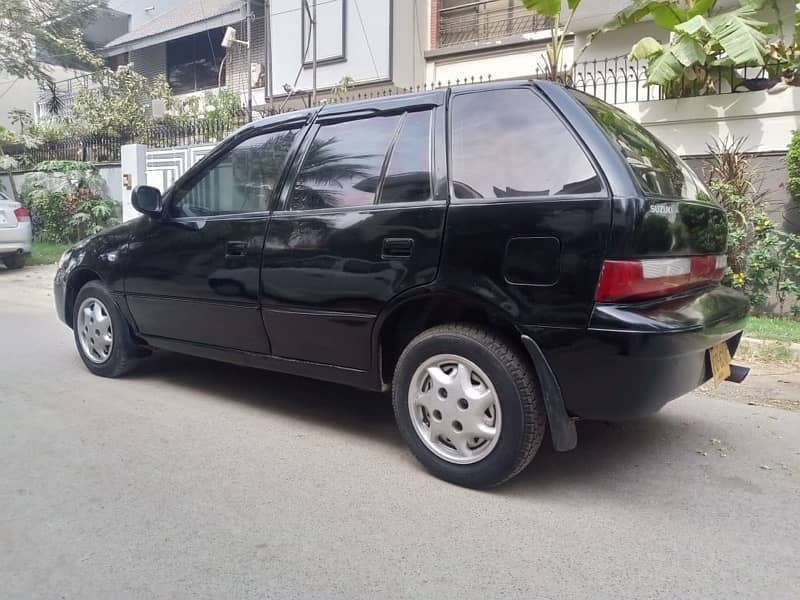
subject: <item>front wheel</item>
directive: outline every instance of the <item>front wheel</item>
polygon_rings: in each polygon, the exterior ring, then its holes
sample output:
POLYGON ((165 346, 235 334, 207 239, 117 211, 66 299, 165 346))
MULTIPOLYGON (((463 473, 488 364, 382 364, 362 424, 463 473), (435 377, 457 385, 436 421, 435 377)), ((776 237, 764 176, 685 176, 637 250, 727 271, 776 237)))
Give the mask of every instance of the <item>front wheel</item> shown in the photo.
POLYGON ((106 377, 118 377, 128 372, 137 365, 137 351, 132 339, 129 326, 108 290, 99 281, 90 281, 84 285, 78 293, 74 304, 73 329, 76 345, 81 358, 88 369, 94 374, 106 377))
POLYGON ((545 431, 545 414, 533 369, 520 350, 490 330, 470 325, 454 324, 436 327, 422 333, 409 343, 398 361, 393 384, 393 407, 400 431, 414 455, 434 475, 458 485, 480 488, 498 485, 512 478, 528 465, 540 447, 545 431))

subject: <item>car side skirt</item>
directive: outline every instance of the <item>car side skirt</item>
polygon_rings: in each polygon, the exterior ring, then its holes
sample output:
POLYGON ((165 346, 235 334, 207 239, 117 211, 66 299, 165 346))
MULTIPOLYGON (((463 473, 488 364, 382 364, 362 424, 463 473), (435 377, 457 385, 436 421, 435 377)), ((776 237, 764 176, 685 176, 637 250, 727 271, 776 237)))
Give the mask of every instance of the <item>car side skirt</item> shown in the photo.
POLYGON ((375 372, 274 356, 172 339, 140 334, 141 339, 154 348, 250 367, 304 377, 351 386, 371 391, 385 391, 378 376, 375 372))

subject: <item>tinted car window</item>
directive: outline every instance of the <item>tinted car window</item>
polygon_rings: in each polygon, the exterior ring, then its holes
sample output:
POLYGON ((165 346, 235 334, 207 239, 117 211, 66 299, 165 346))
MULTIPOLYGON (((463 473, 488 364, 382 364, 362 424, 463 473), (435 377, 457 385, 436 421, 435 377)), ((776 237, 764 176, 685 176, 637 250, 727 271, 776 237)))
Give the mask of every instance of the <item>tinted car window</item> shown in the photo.
POLYGON ((696 199, 710 201, 710 197, 697 176, 678 156, 625 112, 584 93, 574 92, 574 96, 584 105, 604 131, 612 143, 620 150, 646 194, 678 198, 696 199))
POLYGON ((177 192, 170 214, 174 217, 187 217, 267 211, 272 193, 279 179, 297 133, 296 129, 265 134, 249 138, 231 150, 210 168, 197 180, 177 192))
POLYGON ((423 201, 431 199, 431 111, 408 113, 407 114, 392 152, 382 188, 380 203, 423 201))
POLYGON ((373 204, 381 171, 389 145, 401 120, 401 115, 375 117, 353 121, 321 126, 306 152, 289 200, 289 210, 302 210, 359 206, 373 204))
POLYGON ((528 89, 508 89, 458 95, 452 101, 452 172, 454 194, 457 199, 483 198, 487 199, 596 193, 602 190, 601 181, 579 144, 545 102, 528 89))

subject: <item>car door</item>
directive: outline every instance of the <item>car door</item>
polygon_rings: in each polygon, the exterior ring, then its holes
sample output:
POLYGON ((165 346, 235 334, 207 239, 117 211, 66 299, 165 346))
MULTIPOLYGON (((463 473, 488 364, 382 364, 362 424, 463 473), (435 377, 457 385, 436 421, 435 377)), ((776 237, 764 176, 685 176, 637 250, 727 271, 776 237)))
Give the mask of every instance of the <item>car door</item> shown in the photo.
POLYGON ((254 132, 214 158, 165 198, 164 216, 159 220, 141 218, 132 238, 127 256, 125 289, 128 305, 139 331, 144 335, 260 353, 269 353, 270 349, 258 306, 259 270, 263 243, 273 196, 289 156, 299 143, 302 128, 296 124, 254 132))
POLYGON ((385 109, 323 109, 311 128, 270 225, 264 248, 261 283, 263 318, 276 356, 365 370, 370 366, 372 325, 380 309, 394 297, 407 289, 433 281, 437 272, 447 196, 435 196, 435 164, 445 161, 434 131, 444 131, 443 92, 423 97, 413 106, 392 105, 385 109))

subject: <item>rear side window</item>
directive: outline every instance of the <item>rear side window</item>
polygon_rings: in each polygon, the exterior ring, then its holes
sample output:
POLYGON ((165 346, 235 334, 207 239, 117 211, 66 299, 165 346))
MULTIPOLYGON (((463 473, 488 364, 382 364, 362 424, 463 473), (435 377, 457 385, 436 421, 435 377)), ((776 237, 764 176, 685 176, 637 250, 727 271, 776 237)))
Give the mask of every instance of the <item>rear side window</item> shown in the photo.
POLYGON ((455 199, 490 199, 600 193, 602 189, 601 180, 581 147, 565 126, 541 98, 528 89, 506 89, 458 95, 452 101, 452 180, 455 199))
POLYGON ((360 206, 373 204, 386 154, 390 144, 402 119, 402 115, 391 115, 320 126, 305 155, 289 200, 288 210, 303 210, 360 206))

